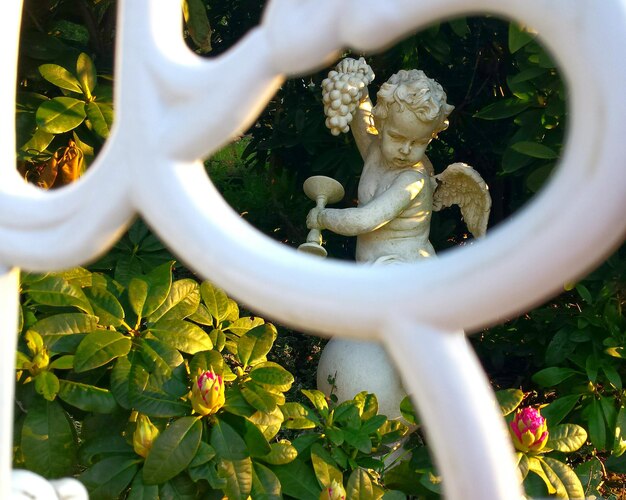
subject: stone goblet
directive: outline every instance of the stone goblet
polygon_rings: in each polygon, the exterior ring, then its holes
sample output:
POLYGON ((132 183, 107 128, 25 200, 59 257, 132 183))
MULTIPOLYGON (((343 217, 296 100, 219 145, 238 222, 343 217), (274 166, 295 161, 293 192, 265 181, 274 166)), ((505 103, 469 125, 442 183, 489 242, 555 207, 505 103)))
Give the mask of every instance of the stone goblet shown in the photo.
MULTIPOLYGON (((345 192, 343 187, 339 182, 332 178, 325 176, 314 176, 307 178, 303 185, 303 189, 308 198, 316 202, 317 209, 324 209, 327 203, 335 203, 341 200, 344 196, 345 192)), ((297 250, 319 256, 323 258, 327 256, 327 252, 322 245, 322 240, 321 231, 317 229, 311 229, 307 236, 306 243, 301 244, 297 250)))

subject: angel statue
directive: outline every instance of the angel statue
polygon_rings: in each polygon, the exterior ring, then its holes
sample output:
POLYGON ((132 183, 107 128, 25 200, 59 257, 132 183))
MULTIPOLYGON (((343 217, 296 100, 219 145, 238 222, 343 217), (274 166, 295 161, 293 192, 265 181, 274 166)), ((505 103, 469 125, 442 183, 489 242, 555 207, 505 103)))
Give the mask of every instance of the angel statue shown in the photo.
MULTIPOLYGON (((485 234, 492 201, 487 186, 481 176, 471 167, 462 163, 451 164, 442 173, 435 175, 433 167, 425 153, 432 140, 448 126, 448 117, 454 107, 446 102, 446 95, 442 87, 419 70, 399 71, 379 88, 376 107, 372 106, 367 87, 375 76, 363 58, 357 60, 348 58, 341 61, 323 82, 323 98, 327 125, 335 135, 351 130, 364 163, 358 187, 358 207, 334 209, 319 204, 307 215, 307 227, 313 231, 328 230, 347 236, 357 236, 356 261, 376 265, 410 262, 435 256, 435 252, 429 240, 432 211, 459 204, 464 221, 475 238, 485 234)), ((318 370, 318 386, 326 392, 330 392, 328 377, 334 378, 334 388, 339 400, 349 399, 362 390, 377 393, 381 412, 392 418, 399 415, 399 403, 404 394, 399 380, 381 347, 363 342, 332 340, 325 349, 318 370), (372 370, 372 362, 379 364, 372 370), (365 360, 368 368, 363 370, 365 360)))

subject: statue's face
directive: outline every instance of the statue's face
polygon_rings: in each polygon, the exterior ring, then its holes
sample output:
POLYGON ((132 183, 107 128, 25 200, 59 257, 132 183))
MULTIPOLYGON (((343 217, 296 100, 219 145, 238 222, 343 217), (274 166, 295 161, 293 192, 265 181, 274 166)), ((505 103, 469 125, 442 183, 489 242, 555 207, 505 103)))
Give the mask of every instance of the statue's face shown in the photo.
POLYGON ((383 159, 389 168, 403 168, 413 166, 423 158, 427 147, 433 138, 437 122, 428 123, 422 122, 411 110, 398 111, 395 105, 391 107, 390 112, 385 121, 381 135, 381 148, 383 159))

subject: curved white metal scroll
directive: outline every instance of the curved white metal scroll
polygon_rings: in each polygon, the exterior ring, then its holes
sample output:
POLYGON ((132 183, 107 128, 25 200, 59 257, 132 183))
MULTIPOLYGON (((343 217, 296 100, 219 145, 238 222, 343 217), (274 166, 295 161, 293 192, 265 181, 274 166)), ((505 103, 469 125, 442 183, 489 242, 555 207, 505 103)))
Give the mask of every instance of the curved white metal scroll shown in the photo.
MULTIPOLYGON (((626 42, 626 0, 409 0, 272 0, 261 24, 228 53, 213 61, 202 61, 185 49, 180 32, 178 0, 120 0, 116 85, 116 123, 104 151, 81 181, 60 191, 44 193, 24 184, 14 171, 14 99, 6 84, 0 94, 0 263, 39 271, 82 264, 109 248, 138 211, 181 259, 263 314, 310 332, 384 341, 400 369, 406 384, 418 400, 449 498, 476 500, 519 498, 520 492, 510 447, 488 383, 460 330, 470 331, 493 324, 534 305, 587 271, 621 241, 625 228, 626 171, 622 165, 626 150, 622 135, 626 127, 626 69, 622 63, 626 42), (481 242, 420 264, 386 268, 366 268, 344 263, 317 260, 277 244, 247 225, 229 208, 207 178, 199 158, 216 150, 250 125, 287 74, 304 73, 331 61, 341 47, 376 50, 417 28, 448 17, 481 12, 512 18, 537 29, 561 66, 570 94, 571 119, 566 150, 554 180, 528 207, 481 242), (454 394, 453 405, 443 396, 454 394)), ((9 41, 1 57, 5 81, 15 81, 19 1, 0 3, 0 27, 9 41)), ((2 331, 13 332, 16 288, 14 273, 0 276, 2 331)), ((10 412, 3 410, 0 449, 0 494, 7 495, 10 463, 10 412)), ((9 376, 15 339, 5 334, 3 381, 9 376)), ((1 408, 10 408, 11 391, 3 387, 1 408)))

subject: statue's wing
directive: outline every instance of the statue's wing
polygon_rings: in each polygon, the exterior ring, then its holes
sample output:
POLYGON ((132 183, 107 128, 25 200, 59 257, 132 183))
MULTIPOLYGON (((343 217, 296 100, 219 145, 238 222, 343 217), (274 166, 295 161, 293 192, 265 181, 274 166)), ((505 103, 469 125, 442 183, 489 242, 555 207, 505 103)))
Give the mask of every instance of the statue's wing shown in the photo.
POLYGON ((491 206, 491 197, 486 183, 476 170, 463 163, 452 163, 440 174, 435 176, 438 185, 433 197, 433 210, 437 211, 455 204, 459 206, 464 220, 470 232, 477 238, 484 236, 486 232, 491 206))

